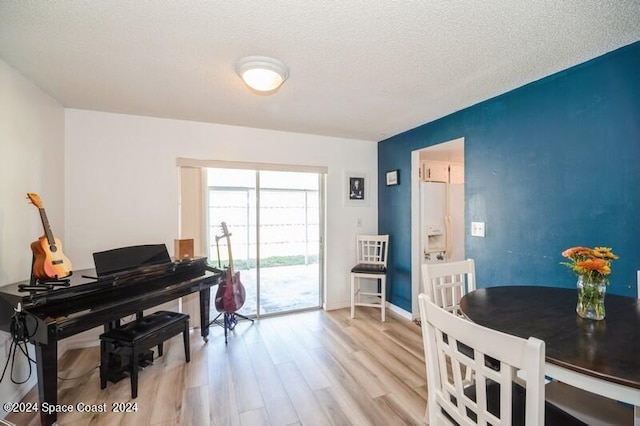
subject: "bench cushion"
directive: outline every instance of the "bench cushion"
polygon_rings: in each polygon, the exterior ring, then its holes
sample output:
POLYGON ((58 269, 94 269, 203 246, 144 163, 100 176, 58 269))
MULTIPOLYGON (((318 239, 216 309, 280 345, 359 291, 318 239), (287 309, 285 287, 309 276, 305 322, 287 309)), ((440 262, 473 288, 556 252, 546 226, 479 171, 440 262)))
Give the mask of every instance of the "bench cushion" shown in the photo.
POLYGON ((121 327, 110 330, 100 336, 101 339, 111 339, 126 342, 133 342, 165 327, 183 322, 189 320, 189 315, 181 313, 166 311, 159 311, 127 324, 121 327))

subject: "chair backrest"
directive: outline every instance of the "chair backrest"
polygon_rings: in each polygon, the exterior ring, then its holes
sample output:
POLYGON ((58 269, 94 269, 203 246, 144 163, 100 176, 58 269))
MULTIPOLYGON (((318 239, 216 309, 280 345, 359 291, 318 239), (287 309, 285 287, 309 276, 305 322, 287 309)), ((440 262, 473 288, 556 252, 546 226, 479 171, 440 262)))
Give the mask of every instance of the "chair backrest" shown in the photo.
POLYGON ((443 263, 425 264, 422 265, 422 277, 423 287, 422 291, 428 294, 433 302, 440 307, 452 313, 459 314, 459 300, 468 292, 476 290, 475 269, 475 264, 473 259, 467 259, 467 260, 443 263))
POLYGON ((357 235, 356 237, 357 251, 357 264, 369 264, 387 266, 388 247, 389 235, 357 235))
POLYGON ((544 422, 544 374, 545 344, 541 340, 531 337, 527 340, 484 327, 450 314, 431 302, 427 294, 421 293, 419 300, 427 373, 429 425, 455 424, 452 419, 460 425, 512 425, 512 400, 518 391, 513 384, 516 379, 516 370, 524 370, 526 375, 526 394, 524 418, 526 426, 542 426, 544 422), (463 382, 467 368, 472 370, 476 387, 465 389, 463 382), (499 407, 487 402, 499 399, 499 407))

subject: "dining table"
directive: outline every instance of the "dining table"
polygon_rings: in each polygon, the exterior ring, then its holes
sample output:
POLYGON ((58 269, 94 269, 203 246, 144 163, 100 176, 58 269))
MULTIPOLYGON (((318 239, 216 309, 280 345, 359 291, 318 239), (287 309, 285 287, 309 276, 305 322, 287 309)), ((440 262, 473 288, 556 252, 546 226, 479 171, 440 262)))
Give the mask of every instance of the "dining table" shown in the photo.
POLYGON ((593 320, 580 317, 576 314, 577 290, 557 287, 535 286, 494 286, 475 290, 464 295, 460 301, 460 310, 466 318, 480 325, 523 338, 535 337, 544 341, 546 350, 545 374, 554 379, 602 396, 633 405, 634 409, 634 425, 640 426, 640 299, 611 294, 605 296, 605 319, 593 320))

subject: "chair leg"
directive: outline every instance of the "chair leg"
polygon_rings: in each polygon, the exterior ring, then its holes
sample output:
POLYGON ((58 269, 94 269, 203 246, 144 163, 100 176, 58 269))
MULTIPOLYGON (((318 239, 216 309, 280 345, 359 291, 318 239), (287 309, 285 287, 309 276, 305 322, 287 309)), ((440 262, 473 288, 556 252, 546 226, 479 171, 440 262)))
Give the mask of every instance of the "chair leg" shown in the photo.
POLYGON ((163 354, 163 343, 159 343, 157 347, 158 347, 158 357, 162 356, 163 354))
POLYGON ((103 339, 101 342, 101 351, 100 374, 100 379, 101 389, 105 389, 107 380, 107 368, 109 355, 107 349, 107 343, 103 339))
POLYGON ((425 424, 429 424, 429 402, 427 398, 427 402, 425 410, 424 419, 423 419, 425 424))
POLYGON ((384 322, 386 321, 386 277, 382 277, 380 280, 381 290, 381 321, 384 322))
POLYGON ((356 279, 354 275, 352 273, 351 278, 351 319, 355 318, 355 304, 356 292, 355 294, 356 288, 356 279))
POLYGON ((190 362, 190 357, 189 336, 189 323, 187 320, 185 323, 185 328, 183 333, 183 337, 185 354, 185 358, 187 363, 190 362))
POLYGON ((131 387, 131 394, 133 399, 137 398, 138 384, 138 359, 139 355, 138 350, 134 347, 131 354, 130 365, 131 387))

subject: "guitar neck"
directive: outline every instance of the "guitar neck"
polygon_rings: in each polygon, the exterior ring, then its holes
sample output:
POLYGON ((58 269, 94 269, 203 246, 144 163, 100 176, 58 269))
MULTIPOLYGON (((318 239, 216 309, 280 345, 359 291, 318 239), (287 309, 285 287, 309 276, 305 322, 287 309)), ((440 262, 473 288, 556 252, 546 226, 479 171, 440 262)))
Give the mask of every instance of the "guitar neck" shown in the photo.
POLYGON ((231 242, 230 238, 231 234, 229 232, 225 221, 221 222, 221 226, 223 233, 220 237, 216 237, 216 241, 220 238, 226 238, 228 250, 229 269, 230 275, 232 278, 234 275, 234 265, 232 252, 231 247, 231 242))
POLYGON ((44 207, 39 207, 41 208, 38 208, 40 215, 45 235, 47 239, 49 245, 51 245, 55 244, 55 242, 53 234, 51 230, 49 222, 44 207))
POLYGON ((228 252, 229 264, 229 268, 231 276, 233 277, 234 273, 234 265, 231 247, 230 237, 228 235, 227 238, 228 252))

